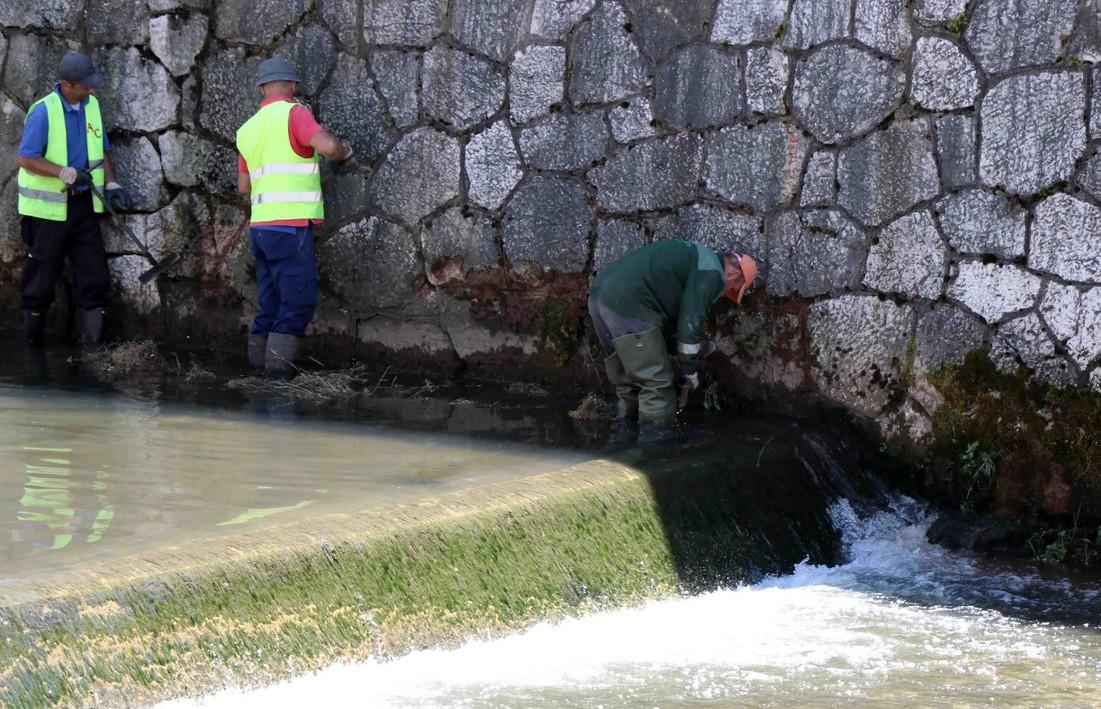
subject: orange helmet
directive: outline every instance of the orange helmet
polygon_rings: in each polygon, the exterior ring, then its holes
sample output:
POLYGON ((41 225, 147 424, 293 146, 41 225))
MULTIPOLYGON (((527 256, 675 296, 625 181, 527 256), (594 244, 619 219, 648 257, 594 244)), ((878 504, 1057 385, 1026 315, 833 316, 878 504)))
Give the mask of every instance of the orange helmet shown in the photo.
POLYGON ((732 262, 737 264, 740 274, 733 274, 728 270, 726 274, 728 287, 723 294, 729 299, 740 304, 742 298, 756 278, 758 270, 755 260, 750 256, 736 252, 729 252, 726 257, 732 262), (737 275, 742 277, 742 285, 736 288, 731 285, 737 275))

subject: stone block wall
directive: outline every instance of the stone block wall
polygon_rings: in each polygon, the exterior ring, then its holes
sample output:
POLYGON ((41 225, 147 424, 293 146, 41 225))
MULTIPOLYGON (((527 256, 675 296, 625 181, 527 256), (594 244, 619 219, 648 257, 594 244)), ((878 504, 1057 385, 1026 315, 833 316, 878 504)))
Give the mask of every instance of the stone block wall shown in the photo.
MULTIPOLYGON (((313 338, 368 354, 472 366, 512 365, 516 376, 588 369, 583 337, 583 292, 593 272, 626 250, 654 239, 684 238, 755 254, 764 277, 743 308, 717 307, 721 349, 745 382, 822 395, 879 421, 884 430, 922 437, 939 399, 924 374, 983 345, 1002 368, 1028 367, 1048 383, 1101 389, 1101 2, 1094 0, 534 0, 32 0, 0 6, 0 260, 14 279, 22 253, 15 214, 14 153, 28 103, 49 89, 58 58, 70 48, 88 49, 110 77, 102 95, 121 180, 136 193, 139 212, 126 218, 155 254, 184 249, 185 266, 150 287, 136 281, 146 262, 116 231, 108 230, 120 312, 129 326, 156 334, 234 340, 254 308, 255 288, 247 245, 247 205, 235 192, 233 132, 256 108, 255 68, 267 56, 289 57, 301 67, 303 99, 329 129, 353 143, 361 167, 354 175, 326 179, 327 219, 319 244, 323 294, 313 338)), ((14 292, 6 292, 9 316, 17 310, 14 292)))

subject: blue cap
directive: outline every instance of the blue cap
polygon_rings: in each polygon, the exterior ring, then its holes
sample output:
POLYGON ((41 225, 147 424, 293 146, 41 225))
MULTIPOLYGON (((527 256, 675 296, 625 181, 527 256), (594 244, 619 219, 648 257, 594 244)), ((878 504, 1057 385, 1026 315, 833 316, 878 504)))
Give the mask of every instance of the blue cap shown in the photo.
POLYGON ((58 75, 60 79, 92 89, 100 88, 104 81, 104 76, 96 70, 90 58, 83 53, 73 52, 64 56, 60 63, 58 75))
POLYGON ((264 61, 259 65, 258 72, 258 87, 273 81, 291 81, 295 82, 299 81, 295 67, 288 60, 280 58, 271 58, 264 61))

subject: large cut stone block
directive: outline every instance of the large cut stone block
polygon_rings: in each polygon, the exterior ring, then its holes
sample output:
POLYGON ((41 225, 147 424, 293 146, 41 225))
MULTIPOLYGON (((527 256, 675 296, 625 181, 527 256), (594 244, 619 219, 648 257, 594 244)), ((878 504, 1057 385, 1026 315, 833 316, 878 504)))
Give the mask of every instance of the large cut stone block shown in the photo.
POLYGON ((469 128, 485 120, 500 108, 505 98, 505 75, 503 71, 489 62, 464 52, 437 45, 425 54, 423 59, 422 100, 426 114, 458 129, 469 128))
POLYGON ((44 28, 58 30, 70 30, 76 28, 83 17, 85 0, 29 0, 25 1, 9 1, 0 3, 0 26, 23 28, 44 28))
POLYGON ((600 220, 597 225, 597 233, 593 256, 592 271, 594 275, 608 264, 616 260, 632 250, 645 244, 645 232, 639 224, 619 219, 600 220))
POLYGON ((914 4, 913 11, 916 19, 928 25, 945 24, 964 15, 967 8, 968 0, 917 0, 914 4))
POLYGON ((562 102, 564 93, 566 53, 564 48, 555 46, 532 46, 516 54, 509 68, 509 101, 512 121, 518 125, 550 113, 551 107, 562 102))
POLYGON ((454 0, 450 29, 452 36, 467 47, 498 61, 503 61, 512 55, 525 34, 523 25, 519 20, 527 17, 533 6, 533 0, 454 0))
POLYGON ((736 251, 752 255, 763 267, 767 255, 764 247, 763 224, 761 217, 734 212, 725 208, 702 204, 696 204, 677 210, 674 232, 668 236, 687 240, 702 244, 715 250, 720 256, 730 251, 736 251))
POLYGON ((374 176, 372 187, 377 205, 406 225, 411 226, 458 195, 460 174, 460 147, 457 140, 432 128, 421 128, 403 137, 391 151, 374 176))
POLYGON ((369 164, 384 152, 394 137, 387 125, 385 108, 374 89, 367 61, 343 54, 338 59, 332 77, 319 99, 319 118, 332 133, 346 141, 353 147, 355 159, 362 164, 369 164))
POLYGON ((499 121, 484 131, 472 137, 465 150, 465 165, 469 183, 469 196, 472 201, 489 209, 498 209, 523 176, 522 166, 512 135, 504 121, 499 121))
POLYGON ((363 0, 363 30, 365 42, 374 45, 398 45, 426 47, 444 30, 449 0, 418 0, 414 3, 407 0, 363 0))
POLYGON ((776 206, 790 204, 796 192, 808 145, 808 141, 798 129, 788 124, 772 122, 752 127, 739 126, 723 129, 709 139, 704 177, 707 188, 736 204, 747 205, 762 212, 776 206))
POLYGON ((1035 305, 1042 283, 1040 278, 1018 266, 991 264, 976 262, 963 262, 958 265, 958 273, 951 283, 947 293, 948 297, 969 309, 989 323, 996 323, 1009 315, 1031 308, 1035 305))
POLYGON ((1062 52, 1063 38, 1072 35, 1079 0, 1046 0, 1042 2, 1021 2, 1017 0, 986 0, 975 5, 964 37, 986 74, 996 74, 1020 67, 1051 64, 1062 52))
POLYGON ((1040 313, 1055 337, 1067 350, 1082 371, 1087 371, 1101 356, 1101 288, 1082 289, 1050 282, 1041 303, 1040 313))
POLYGON ((259 107, 259 97, 256 86, 257 69, 261 60, 257 57, 247 57, 243 49, 235 48, 221 51, 209 57, 201 65, 201 109, 198 122, 205 128, 231 142, 235 142, 236 131, 259 107))
POLYGON ((852 0, 794 0, 782 46, 787 48, 806 49, 830 40, 848 36, 852 0))
POLYGON ((110 159, 117 181, 126 188, 134 202, 133 209, 137 211, 154 211, 160 208, 167 199, 160 156, 148 138, 140 136, 131 139, 119 139, 112 142, 110 159))
POLYGON ((0 184, 16 171, 17 163, 18 149, 22 139, 25 120, 25 113, 11 98, 0 94, 0 184))
POLYGON ((802 189, 800 193, 800 206, 828 206, 836 204, 837 195, 836 180, 837 156, 835 152, 829 151, 820 151, 813 154, 808 162, 804 176, 802 189))
POLYGON ((650 101, 644 97, 637 97, 622 103, 609 111, 608 115, 613 135, 616 141, 623 143, 654 136, 656 133, 650 101))
POLYGON ((314 96, 333 67, 337 57, 337 47, 331 34, 319 25, 311 25, 299 29, 276 48, 271 55, 290 61, 296 67, 299 78, 297 89, 299 96, 314 96))
MULTIPOLYGON (((1096 199, 1101 200, 1101 150, 1098 150, 1087 160, 1078 174, 1076 180, 1080 187, 1091 194, 1096 199)), ((3 135, 3 128, 0 126, 0 135, 3 135)), ((0 159, 0 165, 4 164, 1 157, 0 159)))
POLYGON ((1101 284, 1101 250, 1098 246, 1101 233, 1101 209, 1089 203, 1064 194, 1057 194, 1045 200, 1036 207, 1028 263, 1031 268, 1052 273, 1068 280, 1101 284))
POLYGON ((520 148, 526 163, 537 169, 554 170, 576 170, 586 168, 604 156, 608 141, 608 132, 602 114, 556 114, 528 128, 522 130, 520 136, 520 148))
POLYGON ((878 225, 908 211, 914 206, 937 195, 941 188, 934 159, 928 121, 920 120, 897 121, 885 130, 876 132, 841 152, 839 160, 838 177, 840 185, 839 202, 866 225, 878 225))
POLYGON ((252 0, 248 2, 216 2, 214 8, 213 26, 215 36, 223 40, 259 45, 269 45, 279 40, 288 28, 299 22, 311 5, 305 0, 252 0))
POLYGON ((649 82, 648 71, 639 51, 624 28, 629 22, 617 3, 603 3, 574 30, 569 50, 572 69, 570 92, 574 104, 610 103, 627 97, 645 88, 649 82))
POLYGON ((864 415, 875 416, 883 411, 897 388, 903 386, 901 367, 911 342, 915 316, 912 306, 900 305, 871 296, 845 295, 811 305, 808 320, 809 344, 812 378, 824 394, 853 408, 864 415))
POLYGON ((855 0, 855 38, 867 45, 882 52, 896 57, 901 55, 910 47, 912 38, 909 22, 909 0, 855 0))
POLYGON ((920 317, 916 330, 916 356, 915 365, 918 372, 924 372, 942 365, 952 363, 962 363, 966 354, 972 350, 983 346, 987 333, 987 327, 980 321, 956 307, 946 303, 936 303, 932 310, 920 317))
POLYGON ((555 40, 563 38, 579 19, 595 6, 597 0, 535 0, 531 22, 531 34, 543 38, 555 40))
POLYGON ((503 241, 506 254, 513 268, 519 270, 527 269, 548 270, 569 273, 583 270, 588 260, 589 240, 593 219, 585 191, 579 183, 573 180, 547 177, 535 177, 520 186, 507 205, 503 222, 503 241))
POLYGON ((974 189, 946 196, 937 202, 936 210, 945 235, 954 250, 967 254, 990 254, 1006 260, 1011 260, 1025 255, 1026 227, 1026 211, 1005 198, 980 190, 974 189))
POLYGON ((394 123, 400 129, 407 128, 417 123, 420 109, 419 90, 420 55, 416 51, 402 50, 378 50, 371 53, 370 64, 380 91, 385 100, 394 123))
POLYGON ((737 55, 712 46, 690 45, 676 53, 658 67, 655 80, 654 114, 656 119, 669 127, 698 129, 730 123, 736 118, 744 104, 741 87, 742 73, 741 61, 737 55))
POLYGON ((868 239, 861 228, 837 210, 822 209, 809 211, 785 211, 772 218, 768 224, 766 288, 769 295, 784 296, 796 293, 806 298, 858 287, 868 251, 868 239))
POLYGON ((1028 195, 1071 177, 1076 162, 1083 153, 1086 145, 1085 104, 1086 99, 1084 76, 1077 72, 1046 72, 1041 74, 1013 76, 995 85, 981 103, 982 145, 980 159, 980 174, 985 184, 1002 187, 1017 194, 1028 195))
POLYGON ((713 3, 694 0, 622 0, 632 22, 633 32, 640 47, 653 61, 660 61, 675 48, 697 39, 704 39, 713 19, 714 9, 713 3))
POLYGON ((164 66, 175 76, 183 76, 190 72, 199 53, 205 44, 208 31, 208 18, 205 14, 195 13, 187 17, 180 17, 173 15, 164 15, 153 18, 149 21, 150 48, 164 66))
POLYGON ((1069 386, 1076 383, 1076 376, 1066 359, 1056 351, 1055 345, 1045 329, 1039 317, 1033 312, 1026 316, 1012 320, 999 327, 993 339, 991 350, 991 358, 1002 371, 1015 371, 1022 365, 1032 370, 1037 377, 1055 386, 1069 386))
POLYGON ((746 83, 747 103, 749 110, 757 113, 779 115, 786 113, 784 94, 788 83, 789 65, 787 56, 782 52, 773 48, 764 47, 747 50, 746 83))
MULTIPOLYGON (((359 16, 359 0, 317 0, 319 15, 323 23, 338 39, 342 48, 346 51, 358 52, 360 43, 364 38, 360 35, 359 16)), ((365 8, 370 5, 369 0, 362 4, 365 8)))
POLYGON ((720 0, 710 38, 712 42, 739 45, 757 42, 770 42, 776 37, 783 23, 787 8, 787 0, 720 0))
MULTIPOLYGON (((146 3, 129 0, 85 0, 84 26, 86 42, 90 45, 130 44, 137 45, 145 44, 149 38, 149 14, 146 3)), ((57 0, 50 0, 51 5, 57 0)), ((27 4, 40 4, 31 2, 27 4)))
POLYGON ((377 309, 401 307, 407 304, 414 280, 422 275, 417 258, 417 242, 412 233, 397 224, 374 217, 347 224, 318 247, 319 268, 331 292, 358 313, 377 309))
POLYGON ((977 163, 976 122, 974 117, 965 115, 946 115, 936 119, 937 154, 942 179, 946 188, 956 188, 975 184, 977 180, 977 163))
POLYGON ((1079 8, 1075 32, 1070 42, 1069 52, 1079 59, 1096 62, 1101 58, 1101 0, 1084 0, 1079 4, 1079 8))
POLYGON ((843 46, 830 46, 818 50, 797 64, 793 94, 794 114, 801 124, 823 143, 835 143, 873 128, 899 106, 905 87, 905 75, 895 62, 877 57, 864 50, 843 46))
POLYGON ((911 298, 938 299, 944 291, 944 279, 947 268, 947 250, 929 212, 924 210, 901 217, 883 228, 871 245, 864 280, 864 286, 885 293, 897 293, 911 298))
POLYGON ((491 219, 486 216, 452 207, 430 222, 422 231, 422 246, 428 280, 436 286, 455 279, 461 279, 473 270, 496 267, 499 260, 497 241, 497 231, 491 219))
POLYGON ((590 181, 596 189, 598 201, 605 210, 619 213, 676 207, 691 200, 695 193, 700 171, 702 154, 702 141, 696 135, 682 134, 667 138, 660 138, 626 147, 611 155, 603 166, 592 169, 589 174, 590 181))
POLYGON ((921 37, 917 43, 913 81, 911 88, 911 98, 916 104, 934 111, 959 109, 972 106, 979 91, 979 84, 976 70, 972 63, 952 41, 938 37, 921 37))
POLYGON ((1093 68, 1092 75, 1092 82, 1093 92, 1090 116, 1090 137, 1094 139, 1101 138, 1101 66, 1093 68))
POLYGON ((192 133, 170 131, 158 136, 159 149, 165 177, 170 184, 186 187, 201 186, 208 191, 219 194, 234 194, 237 186, 237 169, 236 152, 192 133))
POLYGON ((99 93, 104 110, 104 118, 109 129, 117 128, 130 131, 151 132, 162 130, 176 124, 180 95, 179 90, 169 73, 157 62, 144 59, 136 48, 124 49, 113 49, 97 58, 102 62, 106 82, 99 93))
POLYGON ((61 58, 72 49, 61 39, 50 36, 42 36, 31 34, 15 34, 9 39, 8 56, 4 68, 2 85, 7 92, 28 106, 34 101, 44 96, 52 89, 61 58))

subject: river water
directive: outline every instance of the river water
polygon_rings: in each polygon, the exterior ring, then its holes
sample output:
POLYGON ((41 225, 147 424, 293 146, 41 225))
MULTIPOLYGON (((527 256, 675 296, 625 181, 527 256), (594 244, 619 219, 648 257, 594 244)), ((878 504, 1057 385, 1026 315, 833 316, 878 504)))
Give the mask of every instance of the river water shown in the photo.
POLYGON ((861 519, 845 500, 835 504, 830 514, 843 533, 850 561, 832 568, 802 564, 789 576, 767 579, 761 583, 539 626, 505 639, 471 642, 457 649, 421 651, 392 661, 337 666, 267 688, 166 703, 161 708, 382 707, 463 708, 534 707, 679 707, 888 705, 1089 707, 1101 705, 1101 584, 1042 577, 1037 570, 947 552, 924 541, 930 519, 922 505, 899 498, 889 507, 861 519))

